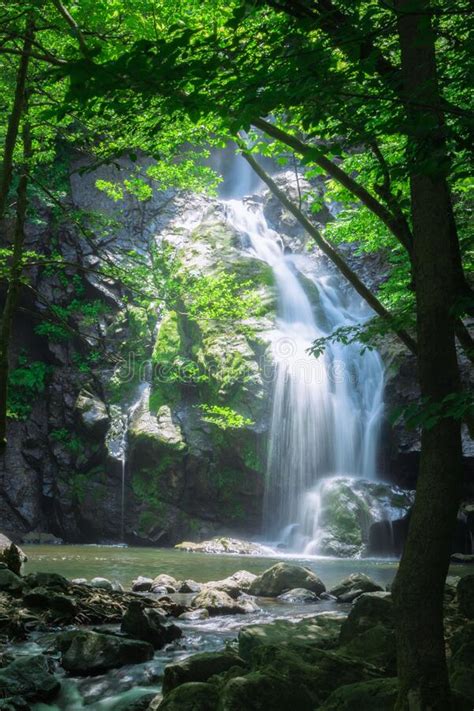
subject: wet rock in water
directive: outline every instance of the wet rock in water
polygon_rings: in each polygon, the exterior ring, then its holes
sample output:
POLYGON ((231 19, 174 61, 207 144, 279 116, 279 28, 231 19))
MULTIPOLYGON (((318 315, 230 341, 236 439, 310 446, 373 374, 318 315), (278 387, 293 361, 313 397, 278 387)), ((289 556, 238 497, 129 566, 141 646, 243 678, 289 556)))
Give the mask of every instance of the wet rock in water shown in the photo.
POLYGON ((0 571, 0 591, 1 591, 15 595, 20 595, 24 587, 24 583, 23 579, 7 568, 2 568, 0 571))
POLYGON ((278 596, 278 600, 285 602, 292 603, 308 603, 315 602, 319 600, 318 595, 312 591, 302 588, 294 588, 278 596))
POLYGON ((354 637, 379 624, 393 630, 394 620, 393 604, 391 594, 387 592, 375 592, 361 594, 355 601, 344 624, 341 629, 341 635, 340 640, 342 644, 350 642, 354 637))
POLYGON ((179 593, 196 593, 200 592, 204 585, 202 584, 190 579, 189 579, 181 582, 180 586, 178 590, 179 593))
POLYGON ((208 610, 204 609, 197 609, 185 612, 179 615, 179 619, 187 620, 191 621, 196 620, 208 619, 210 615, 209 614, 208 610))
POLYGON ((318 595, 325 591, 325 587, 321 580, 310 570, 304 567, 282 562, 276 564, 256 578, 251 584, 249 592, 253 595, 267 597, 275 597, 295 588, 303 588, 311 591, 318 595))
POLYGON ((0 562, 6 564, 9 570, 18 575, 20 575, 22 564, 27 561, 27 556, 20 548, 4 535, 0 533, 0 562))
POLYGON ((192 608, 205 608, 211 616, 221 615, 246 614, 246 609, 226 593, 220 590, 205 588, 192 599, 192 608))
POLYGON ((19 696, 30 702, 47 702, 53 700, 60 688, 60 683, 51 671, 52 667, 51 661, 43 655, 27 655, 19 657, 0 670, 0 697, 13 696, 19 696))
POLYGON ((274 674, 260 671, 256 671, 249 674, 231 679, 224 688, 221 697, 219 707, 223 711, 262 711, 268 709, 274 709, 280 711, 313 711, 315 706, 313 698, 302 685, 288 683, 287 679, 274 674))
POLYGON ((71 618, 75 616, 78 610, 76 603, 73 597, 67 595, 62 593, 55 592, 50 589, 42 587, 30 588, 23 596, 23 602, 28 607, 43 609, 48 609, 56 612, 62 616, 71 618))
POLYGON ((85 390, 81 390, 75 404, 75 409, 80 423, 88 434, 98 438, 106 434, 110 422, 109 417, 105 403, 96 395, 90 393, 85 390))
POLYGON ((85 578, 75 578, 71 580, 71 584, 77 585, 81 586, 88 585, 88 580, 85 578))
POLYGON ((227 537, 218 537, 213 539, 197 543, 186 541, 176 545, 175 548, 191 552, 201 552, 213 554, 221 554, 258 555, 265 555, 272 551, 268 547, 255 543, 227 537))
POLYGON ((130 602, 122 621, 121 631, 134 638, 148 642, 156 649, 160 649, 167 644, 181 637, 182 633, 181 629, 175 625, 164 621, 165 617, 162 611, 147 606, 140 600, 130 602))
POLYGON ((318 711, 354 711, 355 708, 361 711, 393 711, 398 693, 398 680, 395 678, 386 678, 351 684, 341 686, 334 691, 320 708, 318 711))
POLYGON ((169 575, 165 574, 160 574, 153 579, 151 584, 150 591, 154 593, 168 594, 177 592, 178 588, 180 587, 180 583, 173 577, 169 575))
POLYGON ((382 592, 383 588, 366 575, 359 573, 355 573, 345 578, 338 584, 329 590, 328 593, 334 597, 340 602, 352 602, 363 593, 374 592, 382 592))
POLYGON ((62 575, 54 573, 37 572, 29 574, 24 577, 25 584, 30 588, 51 588, 51 589, 63 592, 67 592, 69 588, 69 581, 62 575))
POLYGON ((207 683, 197 682, 190 682, 177 687, 166 696, 161 702, 158 707, 158 711, 216 711, 218 702, 218 690, 212 685, 207 683))
POLYGON ((91 587, 100 589, 108 591, 113 591, 114 587, 111 581, 106 578, 100 577, 94 577, 89 584, 91 587))
POLYGON ((457 585, 457 598, 460 612, 470 619, 474 619, 474 574, 471 574, 461 577, 457 585))
POLYGON ((140 576, 134 580, 133 579, 132 586, 132 592, 146 592, 150 591, 153 582, 153 578, 143 577, 145 576, 140 576))
POLYGON ((147 642, 138 640, 124 638, 116 635, 84 630, 60 633, 56 639, 56 643, 62 654, 61 663, 65 670, 75 675, 83 676, 100 674, 114 668, 129 664, 143 663, 153 658, 153 646, 147 642))
POLYGON ((192 682, 206 682, 211 676, 225 672, 234 667, 246 668, 246 662, 236 654, 230 651, 224 651, 222 652, 204 653, 195 655, 166 666, 164 671, 163 686, 163 693, 167 694, 173 689, 185 683, 192 682))
POLYGON ((257 576, 245 570, 241 570, 224 579, 216 581, 210 581, 206 583, 204 587, 210 589, 216 589, 227 593, 231 597, 235 599, 238 598, 241 593, 249 593, 252 584, 257 578, 257 576))
POLYGON ((291 644, 296 647, 302 647, 329 649, 337 646, 339 639, 341 627, 346 618, 346 614, 333 612, 325 612, 308 619, 305 619, 295 623, 287 620, 277 620, 271 623, 246 626, 240 630, 238 638, 239 655, 248 662, 257 648, 268 646, 278 646, 291 644))

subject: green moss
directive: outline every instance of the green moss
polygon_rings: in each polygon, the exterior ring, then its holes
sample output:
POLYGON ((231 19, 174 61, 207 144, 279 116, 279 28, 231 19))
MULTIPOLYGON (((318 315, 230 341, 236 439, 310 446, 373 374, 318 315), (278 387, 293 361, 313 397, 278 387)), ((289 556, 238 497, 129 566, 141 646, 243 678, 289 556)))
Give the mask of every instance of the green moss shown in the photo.
POLYGON ((161 364, 172 364, 180 354, 181 348, 181 338, 178 325, 178 317, 176 311, 170 311, 164 317, 160 326, 153 351, 152 359, 154 363, 161 364))

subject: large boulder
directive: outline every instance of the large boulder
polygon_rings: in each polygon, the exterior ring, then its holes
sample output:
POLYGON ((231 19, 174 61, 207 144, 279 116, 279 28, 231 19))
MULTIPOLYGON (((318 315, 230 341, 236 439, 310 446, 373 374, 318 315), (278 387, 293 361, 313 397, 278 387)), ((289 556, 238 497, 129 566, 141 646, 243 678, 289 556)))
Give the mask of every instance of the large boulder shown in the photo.
POLYGON ((457 596, 460 612, 470 619, 474 619, 474 574, 470 574, 462 577, 457 584, 457 596))
POLYGON ((198 609, 206 609, 211 616, 222 615, 245 614, 247 611, 246 606, 231 598, 226 592, 217 589, 205 588, 195 596, 192 601, 192 607, 198 609))
POLYGON ((57 617, 66 618, 74 618, 77 612, 77 604, 73 597, 59 592, 56 592, 47 588, 38 587, 29 589, 24 593, 23 598, 24 603, 27 607, 51 610, 57 617))
POLYGON ((21 594, 24 587, 24 581, 17 575, 8 568, 0 568, 0 591, 6 592, 15 595, 21 594))
POLYGON ((205 682, 212 676, 216 674, 221 674, 234 667, 246 668, 246 662, 232 651, 221 651, 223 652, 204 653, 191 656, 166 666, 164 671, 163 688, 163 693, 166 694, 176 687, 189 682, 205 682))
POLYGON ((345 614, 333 612, 325 612, 310 618, 299 621, 295 623, 288 620, 277 620, 270 623, 245 626, 240 630, 238 639, 239 645, 239 654, 243 659, 250 661, 255 651, 259 648, 267 646, 274 647, 291 644, 296 647, 302 648, 306 647, 311 648, 316 647, 324 649, 334 648, 338 644, 341 627, 346 618, 345 614))
POLYGON ((128 664, 141 663, 150 660, 153 656, 153 646, 147 642, 129 639, 114 635, 85 630, 61 633, 57 638, 57 644, 62 654, 61 663, 65 670, 75 675, 83 676, 100 674, 112 669, 128 664))
POLYGON ((182 636, 182 632, 180 628, 174 624, 165 622, 163 613, 160 610, 149 607, 140 600, 130 602, 121 624, 121 631, 134 638, 148 642, 156 649, 160 649, 167 644, 177 639, 182 636))
POLYGON ((181 685, 174 689, 163 699, 158 707, 158 711, 216 711, 218 702, 218 693, 217 688, 210 684, 201 682, 191 682, 181 685))
POLYGON ((60 688, 60 683, 52 672, 52 663, 43 655, 26 655, 19 657, 0 670, 0 697, 13 696, 19 696, 31 702, 48 702, 54 699, 60 688))
POLYGON ((383 591, 383 588, 366 575, 359 573, 349 575, 338 584, 330 589, 328 593, 336 598, 340 602, 352 602, 363 593, 383 591))
POLYGON ((63 576, 56 573, 37 572, 26 575, 24 578, 25 585, 30 588, 46 588, 54 590, 58 592, 67 592, 69 588, 69 581, 63 576))
POLYGON ((336 476, 323 481, 319 487, 320 507, 318 522, 318 540, 311 552, 326 555, 342 557, 353 556, 364 552, 369 541, 369 530, 376 521, 392 521, 404 518, 413 503, 413 493, 387 483, 341 476, 336 476))
POLYGON ((21 571, 22 564, 27 561, 27 556, 20 548, 4 535, 0 533, 0 563, 5 563, 9 569, 16 574, 19 575, 21 571))
POLYGON ((105 435, 108 429, 110 421, 106 406, 102 400, 97 396, 82 389, 78 396, 75 404, 75 408, 79 422, 87 433, 97 438, 105 435))
POLYGON ((319 595, 325 591, 325 587, 321 580, 310 570, 304 567, 283 562, 280 562, 265 571, 250 585, 250 593, 257 596, 270 597, 276 597, 294 588, 303 588, 311 591, 319 595))
POLYGON ((345 622, 342 626, 340 640, 342 644, 348 643, 358 635, 379 624, 393 630, 394 620, 393 604, 391 594, 387 592, 374 592, 372 593, 365 593, 359 596, 354 603, 345 622))
POLYGON ((206 588, 220 590, 227 593, 231 597, 238 598, 241 593, 249 593, 252 583, 257 579, 256 575, 244 570, 240 570, 225 579, 214 581, 208 581, 205 585, 206 588))
POLYGON ((180 582, 172 576, 165 574, 160 574, 152 580, 150 588, 150 592, 159 592, 174 593, 178 590, 180 586, 180 582))

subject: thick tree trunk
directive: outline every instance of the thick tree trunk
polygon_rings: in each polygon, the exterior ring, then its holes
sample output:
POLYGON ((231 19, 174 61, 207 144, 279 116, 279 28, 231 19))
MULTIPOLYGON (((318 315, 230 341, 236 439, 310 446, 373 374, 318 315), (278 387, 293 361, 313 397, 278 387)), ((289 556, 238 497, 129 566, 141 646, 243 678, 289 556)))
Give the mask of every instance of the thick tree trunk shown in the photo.
POLYGON ((6 428, 9 368, 9 351, 11 334, 14 316, 18 300, 21 283, 23 248, 25 231, 25 222, 27 206, 27 193, 29 162, 32 150, 30 128, 26 115, 27 111, 27 100, 25 97, 24 106, 23 149, 23 164, 17 190, 16 220, 12 260, 10 269, 6 299, 0 321, 0 451, 6 447, 6 428))
MULTIPOLYGON (((397 709, 445 711, 451 707, 443 628, 443 591, 449 564, 451 540, 454 532, 461 491, 462 463, 460 422, 444 417, 431 428, 423 427, 420 468, 415 501, 404 551, 393 588, 396 615, 398 671, 400 688, 397 709)), ((439 404, 447 395, 460 391, 460 386, 455 344, 455 322, 452 311, 458 284, 453 257, 453 231, 451 203, 446 178, 447 167, 442 116, 427 110, 424 115, 408 112, 409 155, 414 244, 413 250, 416 287, 419 379, 422 398, 439 404)), ((425 0, 397 0, 398 19, 404 87, 407 96, 429 106, 440 106, 437 84, 433 35, 430 22, 429 3, 425 0)))
POLYGON ((0 221, 3 219, 5 211, 7 199, 11 184, 13 169, 13 156, 24 106, 25 90, 29 62, 32 43, 34 36, 34 26, 32 21, 28 21, 22 53, 18 68, 13 106, 9 118, 4 148, 3 159, 0 171, 0 221))

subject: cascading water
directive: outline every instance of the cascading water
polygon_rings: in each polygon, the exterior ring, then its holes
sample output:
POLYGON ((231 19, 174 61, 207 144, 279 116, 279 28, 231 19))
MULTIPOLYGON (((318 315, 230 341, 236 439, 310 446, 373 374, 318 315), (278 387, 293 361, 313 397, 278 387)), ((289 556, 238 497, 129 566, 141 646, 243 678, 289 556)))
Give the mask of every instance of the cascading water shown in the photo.
POLYGON ((361 354, 357 344, 346 346, 331 343, 318 359, 307 352, 315 339, 328 335, 341 326, 359 323, 370 316, 370 312, 355 292, 342 290, 335 276, 306 256, 286 254, 278 234, 267 225, 261 204, 229 199, 225 204, 228 223, 243 237, 255 256, 269 264, 273 270, 278 296, 278 317, 272 340, 272 350, 275 370, 264 507, 264 527, 266 539, 274 541, 286 539, 295 550, 316 553, 318 543, 318 516, 321 504, 321 487, 328 477, 340 474, 371 479, 375 477, 377 449, 383 405, 384 370, 380 357, 374 350, 361 354))

